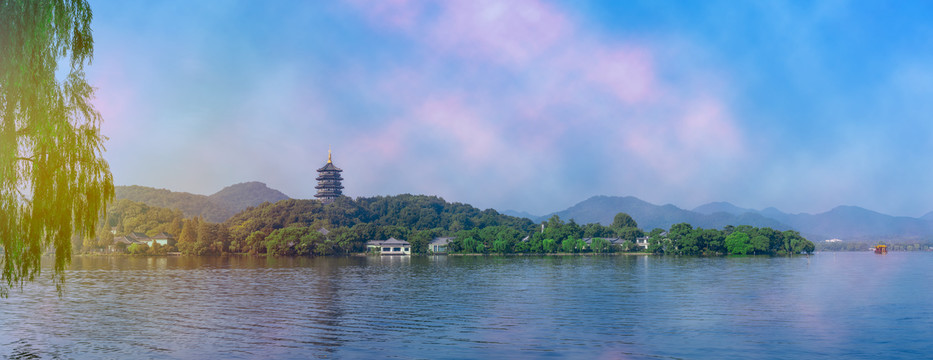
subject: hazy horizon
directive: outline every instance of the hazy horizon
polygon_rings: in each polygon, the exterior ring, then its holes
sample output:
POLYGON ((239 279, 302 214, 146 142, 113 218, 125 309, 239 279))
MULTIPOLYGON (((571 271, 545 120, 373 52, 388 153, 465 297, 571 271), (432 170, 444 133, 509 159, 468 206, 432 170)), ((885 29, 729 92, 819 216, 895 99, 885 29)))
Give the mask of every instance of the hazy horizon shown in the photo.
POLYGON ((918 217, 933 210, 932 180, 933 124, 927 118, 933 107, 933 26, 926 18, 933 3, 833 2, 812 3, 707 1, 661 2, 580 1, 572 4, 547 1, 397 1, 373 3, 353 0, 332 2, 168 1, 151 3, 92 1, 95 56, 87 71, 88 83, 98 88, 95 103, 103 115, 108 159, 117 185, 140 185, 207 195, 239 182, 259 181, 294 198, 313 198, 315 170, 326 162, 328 148, 343 172, 346 196, 428 194, 481 207, 541 214, 562 210, 595 195, 629 196, 688 209, 717 200, 756 210, 772 206, 789 213, 820 213, 841 205, 853 205, 896 216, 918 217))

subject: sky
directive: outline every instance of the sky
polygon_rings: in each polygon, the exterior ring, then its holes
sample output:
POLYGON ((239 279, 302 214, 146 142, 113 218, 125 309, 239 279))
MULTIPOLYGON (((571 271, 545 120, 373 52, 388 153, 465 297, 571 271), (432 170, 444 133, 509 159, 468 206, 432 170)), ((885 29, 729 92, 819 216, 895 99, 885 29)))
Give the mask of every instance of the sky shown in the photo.
POLYGON ((86 76, 97 89, 95 104, 103 116, 108 160, 117 185, 140 185, 208 195, 237 182, 261 181, 293 198, 313 198, 316 172, 332 149, 334 163, 343 170, 345 194, 354 197, 409 193, 434 195, 486 209, 525 211, 537 215, 559 211, 595 195, 634 196, 650 202, 690 208, 717 200, 749 208, 775 207, 786 212, 820 213, 839 205, 854 205, 893 215, 919 216, 933 210, 933 20, 933 3, 904 1, 547 1, 543 0, 385 1, 92 1, 95 54, 86 76))

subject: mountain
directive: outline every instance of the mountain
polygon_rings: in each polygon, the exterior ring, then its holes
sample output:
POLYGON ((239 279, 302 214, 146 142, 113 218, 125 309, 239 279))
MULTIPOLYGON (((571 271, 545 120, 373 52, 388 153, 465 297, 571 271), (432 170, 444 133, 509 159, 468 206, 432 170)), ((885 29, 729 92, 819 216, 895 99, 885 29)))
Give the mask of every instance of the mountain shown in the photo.
POLYGON ((230 209, 236 209, 237 212, 243 209, 260 205, 265 202, 269 202, 274 203, 281 200, 289 199, 289 197, 277 190, 269 188, 264 183, 255 181, 232 185, 225 188, 218 192, 208 196, 211 201, 230 209))
POLYGON ((919 219, 933 222, 933 211, 931 211, 920 217, 919 219))
POLYGON ((165 189, 160 189, 135 185, 129 186, 115 186, 115 200, 126 199, 143 203, 151 206, 181 210, 187 217, 200 216, 211 222, 222 222, 239 212, 251 206, 255 206, 265 202, 275 202, 289 197, 258 182, 250 182, 230 186, 210 196, 180 192, 175 192, 165 189))
POLYGON ((779 218, 804 234, 812 237, 825 238, 838 238, 846 240, 907 240, 924 239, 933 236, 933 223, 922 218, 899 217, 891 216, 855 206, 839 206, 829 211, 815 215, 807 214, 790 215, 774 210, 763 211, 762 214, 766 216, 770 215, 779 218))
POLYGON ((605 225, 609 225, 617 212, 625 212, 632 216, 643 230, 656 228, 669 229, 672 224, 685 222, 697 227, 719 229, 727 225, 750 225, 758 227, 770 227, 777 230, 793 229, 798 231, 807 238, 819 240, 833 238, 848 240, 875 241, 904 241, 927 240, 933 238, 933 211, 920 218, 890 216, 856 206, 840 206, 826 212, 817 214, 789 214, 772 207, 761 210, 745 209, 726 202, 714 202, 697 207, 691 211, 682 209, 670 204, 661 206, 652 204, 630 196, 626 197, 595 196, 564 210, 548 215, 545 219, 555 214, 566 220, 573 219, 578 223, 598 222, 605 225))
POLYGON ((695 212, 708 215, 717 213, 718 212, 722 212, 734 215, 741 215, 747 213, 755 213, 756 211, 752 209, 747 209, 738 207, 730 203, 726 202, 713 202, 711 203, 705 204, 695 208, 691 211, 695 212))
POLYGON ((683 222, 689 223, 695 227, 719 229, 728 225, 750 225, 758 227, 770 227, 777 230, 787 230, 789 226, 773 219, 767 218, 756 213, 745 213, 736 215, 721 211, 709 214, 701 213, 682 209, 670 204, 661 206, 652 204, 631 196, 625 197, 594 196, 565 210, 546 216, 557 215, 566 220, 573 219, 578 223, 598 222, 604 225, 610 225, 615 215, 620 212, 624 212, 633 217, 642 229, 649 230, 656 228, 669 229, 671 225, 683 222))
POLYGON ((500 211, 501 214, 516 217, 529 219, 535 222, 541 221, 541 216, 534 215, 527 212, 521 211, 510 210, 500 211))

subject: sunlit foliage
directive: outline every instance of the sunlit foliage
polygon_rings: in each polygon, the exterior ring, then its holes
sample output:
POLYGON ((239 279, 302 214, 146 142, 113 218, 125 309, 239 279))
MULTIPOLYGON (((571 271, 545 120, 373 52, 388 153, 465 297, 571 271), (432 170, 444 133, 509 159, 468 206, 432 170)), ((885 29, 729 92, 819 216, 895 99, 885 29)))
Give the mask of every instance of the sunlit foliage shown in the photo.
POLYGON ((92 14, 87 2, 82 0, 0 0, 0 245, 2 249, 2 279, 0 295, 6 295, 9 288, 35 278, 40 270, 40 258, 45 251, 53 251, 55 256, 53 277, 59 290, 64 280, 63 270, 70 260, 73 237, 93 237, 99 219, 113 195, 113 181, 108 165, 102 156, 104 137, 100 134, 101 117, 90 102, 95 90, 85 81, 84 66, 90 62, 93 54, 93 40, 90 27, 92 14), (59 60, 69 63, 62 79, 57 78, 59 60))

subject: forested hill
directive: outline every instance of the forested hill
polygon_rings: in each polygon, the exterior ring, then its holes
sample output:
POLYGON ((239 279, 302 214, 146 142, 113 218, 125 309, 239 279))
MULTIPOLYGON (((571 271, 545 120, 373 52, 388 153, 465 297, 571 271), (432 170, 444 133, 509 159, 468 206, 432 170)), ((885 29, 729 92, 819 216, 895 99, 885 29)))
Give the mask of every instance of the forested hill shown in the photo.
POLYGON ((252 206, 257 206, 265 202, 273 203, 282 200, 291 198, 277 190, 269 188, 264 183, 255 181, 232 185, 225 188, 220 191, 209 196, 210 200, 229 209, 234 209, 238 212, 252 206))
POLYGON ((381 228, 394 227, 415 231, 436 229, 444 233, 453 233, 458 231, 497 226, 504 226, 523 231, 529 231, 535 228, 535 223, 527 219, 503 215, 491 209, 481 210, 467 204, 457 203, 450 203, 437 196, 415 195, 405 194, 393 196, 381 196, 353 199, 346 197, 338 198, 334 203, 327 205, 315 200, 288 200, 263 204, 246 210, 225 221, 234 238, 242 238, 257 230, 268 233, 274 230, 290 226, 300 226, 318 228, 352 227, 358 224, 381 228))
POLYGON ((250 182, 230 186, 210 196, 187 193, 134 185, 130 186, 115 186, 116 200, 125 199, 142 203, 156 207, 181 210, 186 217, 200 216, 209 222, 223 222, 235 214, 251 206, 255 206, 264 202, 273 202, 289 198, 280 192, 269 188, 265 184, 258 182, 250 182))

